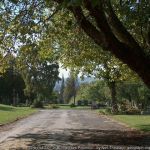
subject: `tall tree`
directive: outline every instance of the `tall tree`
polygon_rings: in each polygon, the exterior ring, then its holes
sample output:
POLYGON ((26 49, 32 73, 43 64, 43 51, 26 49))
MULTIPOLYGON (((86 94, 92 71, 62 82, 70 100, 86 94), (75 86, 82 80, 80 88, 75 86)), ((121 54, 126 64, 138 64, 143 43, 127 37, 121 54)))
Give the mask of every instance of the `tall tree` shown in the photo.
POLYGON ((44 55, 43 56, 43 52, 41 49, 38 45, 39 44, 34 44, 34 47, 29 44, 29 45, 22 46, 17 57, 17 67, 20 72, 21 73, 24 80, 26 86, 25 91, 26 95, 30 98, 35 98, 40 97, 44 100, 49 98, 52 92, 56 82, 57 81, 59 80, 59 76, 58 78, 59 73, 58 68, 59 70, 59 66, 57 62, 53 56, 49 54, 48 56, 44 55))
POLYGON ((21 75, 19 72, 13 72, 15 71, 11 69, 13 68, 10 68, 6 70, 5 73, 1 74, 0 79, 0 102, 5 104, 9 104, 16 105, 20 103, 25 103, 25 97, 24 92, 25 84, 21 75))
POLYGON ((71 100, 72 97, 75 105, 76 93, 78 88, 77 77, 72 73, 74 72, 70 72, 70 76, 68 77, 66 81, 66 85, 64 91, 64 98, 67 103, 71 100))

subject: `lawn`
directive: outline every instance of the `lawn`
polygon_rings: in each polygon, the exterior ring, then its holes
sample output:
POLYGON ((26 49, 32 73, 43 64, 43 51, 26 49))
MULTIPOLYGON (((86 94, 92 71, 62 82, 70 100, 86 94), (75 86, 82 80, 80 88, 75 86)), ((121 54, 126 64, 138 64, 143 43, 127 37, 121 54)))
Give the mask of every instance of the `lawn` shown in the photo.
POLYGON ((35 112, 38 112, 36 111, 38 110, 27 107, 16 107, 5 105, 0 104, 0 124, 4 124, 15 121, 16 120, 20 118, 25 117, 35 112))
POLYGON ((131 127, 144 131, 150 131, 150 115, 112 115, 112 119, 113 118, 130 126, 131 127))

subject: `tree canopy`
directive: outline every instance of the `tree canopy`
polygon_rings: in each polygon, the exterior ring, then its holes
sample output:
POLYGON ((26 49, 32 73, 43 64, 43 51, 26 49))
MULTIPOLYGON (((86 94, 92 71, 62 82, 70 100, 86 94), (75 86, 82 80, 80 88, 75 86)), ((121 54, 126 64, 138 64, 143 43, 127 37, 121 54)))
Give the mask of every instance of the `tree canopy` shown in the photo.
MULTIPOLYGON (((23 47, 32 47, 32 49, 42 49, 41 56, 45 58, 52 53, 54 58, 57 59, 61 51, 62 44, 70 47, 76 45, 76 41, 85 42, 80 39, 85 36, 90 42, 95 42, 100 47, 99 51, 110 52, 116 57, 126 64, 142 78, 146 85, 150 87, 150 62, 149 39, 149 1, 145 0, 137 3, 130 0, 128 1, 124 0, 120 1, 102 0, 54 0, 50 1, 44 0, 33 0, 29 1, 25 0, 3 0, 0 4, 0 21, 1 19, 0 30, 1 43, 0 47, 2 55, 4 55, 11 52, 19 54, 20 49, 23 47), (73 36, 79 32, 83 33, 83 36, 73 36), (62 39, 67 42, 61 43, 62 39), (72 38, 68 38, 72 35, 72 38)), ((77 47, 77 53, 81 53, 77 47)), ((94 48, 93 53, 96 52, 94 48)))

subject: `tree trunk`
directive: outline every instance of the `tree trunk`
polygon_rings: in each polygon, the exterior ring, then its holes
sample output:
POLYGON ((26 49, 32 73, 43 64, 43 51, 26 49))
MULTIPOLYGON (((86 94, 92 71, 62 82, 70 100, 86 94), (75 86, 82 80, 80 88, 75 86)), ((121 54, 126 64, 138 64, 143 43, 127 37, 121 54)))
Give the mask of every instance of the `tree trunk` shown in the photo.
POLYGON ((13 106, 16 106, 16 96, 15 89, 13 89, 13 106))
POLYGON ((76 98, 76 95, 73 96, 74 100, 74 106, 75 104, 76 100, 75 102, 76 98))
POLYGON ((113 113, 117 113, 118 111, 117 101, 116 94, 116 84, 114 80, 113 82, 111 82, 109 83, 109 87, 111 92, 111 96, 112 102, 111 100, 112 107, 112 111, 113 113))

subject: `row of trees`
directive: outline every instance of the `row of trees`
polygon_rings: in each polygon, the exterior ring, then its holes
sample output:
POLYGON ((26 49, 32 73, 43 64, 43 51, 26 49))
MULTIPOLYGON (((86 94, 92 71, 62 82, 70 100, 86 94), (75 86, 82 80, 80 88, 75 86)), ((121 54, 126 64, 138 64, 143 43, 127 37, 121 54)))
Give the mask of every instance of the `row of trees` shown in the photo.
MULTIPOLYGON (((150 107, 150 91, 144 84, 136 82, 128 83, 130 82, 121 82, 116 84, 117 93, 116 94, 116 99, 117 99, 116 103, 118 106, 123 103, 121 102, 126 102, 130 103, 131 106, 134 107, 141 109, 146 109, 149 105, 150 107)), ((108 84, 102 80, 100 81, 98 80, 94 81, 95 82, 81 84, 77 94, 77 100, 87 100, 90 102, 94 101, 98 103, 104 104, 108 106, 112 106, 112 98, 110 90, 108 84)))
POLYGON ((111 92, 113 111, 117 111, 116 93, 116 83, 123 81, 133 82, 131 81, 139 82, 139 76, 149 88, 150 84, 150 56, 149 41, 150 37, 149 22, 149 0, 139 1, 123 0, 119 1, 115 0, 79 0, 75 1, 69 0, 54 0, 50 1, 44 0, 19 1, 15 0, 8 0, 0 2, 0 37, 1 41, 0 45, 0 49, 2 56, 2 60, 7 57, 10 53, 17 57, 16 66, 24 80, 26 89, 25 92, 30 98, 33 92, 37 97, 44 88, 42 95, 46 95, 45 91, 50 91, 52 90, 42 87, 41 82, 48 86, 55 85, 53 81, 50 85, 45 81, 48 76, 40 77, 46 73, 45 69, 49 70, 50 73, 52 69, 47 69, 51 66, 57 69, 57 61, 61 62, 66 67, 72 68, 78 72, 82 72, 84 74, 93 75, 97 78, 106 82, 111 92), (35 84, 37 88, 33 88, 35 84))
MULTIPOLYGON (((58 72, 59 67, 57 63, 49 60, 38 60, 31 62, 32 59, 25 60, 28 58, 26 57, 21 58, 23 57, 19 53, 16 57, 11 55, 11 57, 7 58, 4 62, 6 63, 6 60, 8 64, 3 66, 3 69, 1 70, 0 79, 0 102, 6 104, 19 105, 20 103, 28 105, 32 104, 34 101, 51 101, 52 99, 52 94, 55 84, 59 79, 58 74, 59 76, 59 70, 58 72)), ((34 59, 38 59, 37 58, 34 52, 34 58, 34 59)), ((31 57, 31 52, 30 55, 31 57)))

